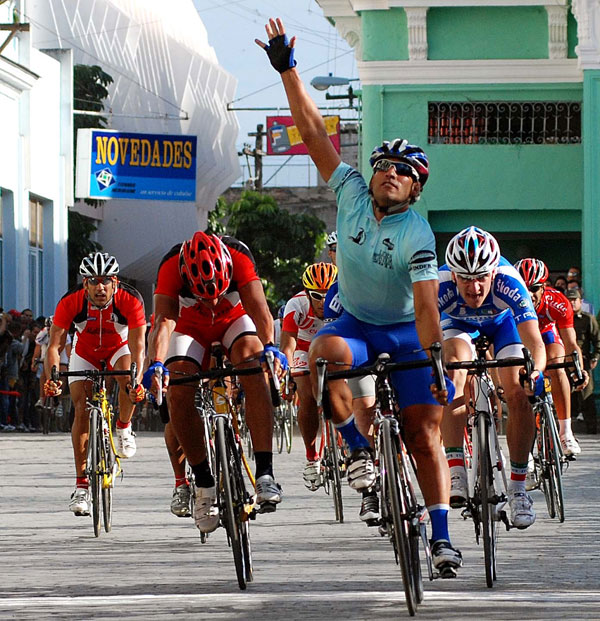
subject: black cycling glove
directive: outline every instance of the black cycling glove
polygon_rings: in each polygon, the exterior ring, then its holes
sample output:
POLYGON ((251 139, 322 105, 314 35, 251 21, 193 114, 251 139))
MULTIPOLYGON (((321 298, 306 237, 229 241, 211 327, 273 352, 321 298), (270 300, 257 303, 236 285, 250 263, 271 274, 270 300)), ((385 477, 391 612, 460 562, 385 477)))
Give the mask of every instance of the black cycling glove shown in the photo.
POLYGON ((280 74, 294 67, 298 64, 294 59, 294 48, 290 48, 288 45, 289 43, 287 35, 279 35, 269 40, 269 44, 264 48, 269 58, 271 64, 280 74))

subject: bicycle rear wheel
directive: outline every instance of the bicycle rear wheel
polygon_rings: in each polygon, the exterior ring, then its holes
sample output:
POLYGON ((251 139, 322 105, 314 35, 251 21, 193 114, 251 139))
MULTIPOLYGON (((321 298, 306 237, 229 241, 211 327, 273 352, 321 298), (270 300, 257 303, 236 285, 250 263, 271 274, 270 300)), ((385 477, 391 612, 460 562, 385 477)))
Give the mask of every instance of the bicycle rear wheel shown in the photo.
MULTIPOLYGON (((380 470, 383 474, 382 489, 383 500, 386 506, 387 520, 387 531, 395 552, 396 562, 400 565, 407 608, 410 615, 415 616, 418 602, 418 594, 415 588, 416 578, 413 569, 415 558, 414 550, 411 550, 410 537, 410 525, 407 519, 405 501, 402 491, 402 482, 399 471, 398 454, 399 447, 396 436, 392 432, 389 418, 385 418, 380 425, 379 433, 381 437, 383 464, 380 463, 380 470)), ((418 560, 418 552, 415 559, 418 560)))
POLYGON ((227 532, 229 543, 232 549, 239 588, 244 590, 252 570, 246 568, 246 562, 250 560, 249 549, 249 535, 246 524, 242 527, 242 521, 244 514, 244 496, 240 497, 240 489, 244 479, 240 483, 241 470, 237 466, 235 455, 237 453, 231 433, 227 427, 224 418, 219 416, 216 421, 216 436, 220 473, 219 487, 220 491, 220 498, 219 507, 227 532))
POLYGON ((102 483, 101 462, 101 452, 102 434, 100 424, 100 413, 98 407, 92 407, 90 414, 90 426, 88 440, 88 461, 89 477, 91 488, 92 514, 94 533, 96 537, 100 536, 101 529, 100 510, 100 492, 102 483))
POLYGON ((479 482, 481 506, 481 526, 483 539, 486 585, 491 588, 496 577, 496 566, 497 526, 494 509, 495 505, 494 478, 490 451, 491 449, 489 440, 490 424, 486 417, 480 415, 477 426, 477 430, 479 446, 479 482))
POLYGON ((340 467, 340 454, 337 439, 337 432, 331 420, 327 420, 325 424, 325 429, 326 439, 324 460, 326 463, 326 470, 325 474, 328 478, 330 482, 330 488, 334 502, 335 516, 338 522, 343 523, 344 519, 341 476, 340 467))
POLYGON ((552 412, 547 413, 546 419, 542 425, 542 429, 545 437, 546 458, 548 470, 548 492, 551 497, 554 515, 550 517, 558 517, 560 523, 565 521, 562 476, 562 466, 560 442, 552 412))

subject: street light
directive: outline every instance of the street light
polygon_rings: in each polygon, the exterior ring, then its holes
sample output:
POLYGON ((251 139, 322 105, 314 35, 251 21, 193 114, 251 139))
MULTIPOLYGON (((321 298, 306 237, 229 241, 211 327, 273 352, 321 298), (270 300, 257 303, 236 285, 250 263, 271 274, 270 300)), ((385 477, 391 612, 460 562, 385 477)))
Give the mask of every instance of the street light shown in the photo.
POLYGON ((332 95, 328 93, 324 93, 327 100, 344 99, 348 99, 350 108, 353 108, 353 100, 356 96, 350 84, 351 81, 357 81, 359 78, 352 78, 336 77, 331 73, 327 76, 317 76, 312 79, 310 83, 314 88, 320 91, 325 91, 332 86, 348 86, 347 94, 343 95, 332 95))

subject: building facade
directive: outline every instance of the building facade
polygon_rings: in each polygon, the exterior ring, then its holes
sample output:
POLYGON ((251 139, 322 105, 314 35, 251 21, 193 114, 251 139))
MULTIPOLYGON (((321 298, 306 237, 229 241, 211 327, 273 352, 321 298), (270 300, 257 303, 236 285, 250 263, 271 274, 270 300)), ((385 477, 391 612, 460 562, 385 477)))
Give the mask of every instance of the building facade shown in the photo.
POLYGON ((597 267, 599 251, 597 237, 598 187, 598 157, 599 67, 600 3, 594 0, 384 0, 318 0, 326 16, 332 19, 341 35, 355 48, 362 87, 363 141, 362 165, 366 170, 370 146, 400 135, 426 148, 432 167, 427 189, 417 207, 432 225, 441 251, 452 234, 467 225, 476 224, 498 235, 505 256, 514 261, 527 255, 544 259, 553 273, 564 272, 571 265, 582 265, 586 297, 600 303, 600 273, 597 267))
POLYGON ((7 25, 0 33, 0 141, 0 303, 5 310, 31 308, 35 316, 52 312, 58 298, 67 288, 67 205, 73 204, 72 133, 72 56, 69 50, 39 50, 32 46, 29 30, 20 23, 22 2, 8 2, 0 5, 0 23, 7 25))

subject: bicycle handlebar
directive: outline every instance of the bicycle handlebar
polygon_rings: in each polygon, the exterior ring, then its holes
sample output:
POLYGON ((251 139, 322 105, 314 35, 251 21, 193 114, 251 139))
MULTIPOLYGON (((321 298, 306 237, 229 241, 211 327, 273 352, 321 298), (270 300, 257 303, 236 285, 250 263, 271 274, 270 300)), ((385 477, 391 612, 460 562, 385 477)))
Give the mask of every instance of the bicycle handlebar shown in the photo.
POLYGON ((172 379, 169 384, 169 386, 196 383, 205 379, 223 379, 229 377, 258 374, 262 372, 262 368, 260 366, 254 367, 240 369, 234 367, 220 368, 216 368, 205 371, 201 371, 194 374, 183 377, 172 379))
POLYGON ((271 397, 271 402, 274 407, 278 407, 281 403, 279 380, 274 369, 274 353, 271 351, 265 351, 265 357, 269 372, 269 386, 271 397))
POLYGON ((157 366, 154 371, 154 375, 157 377, 159 388, 155 400, 158 407, 162 406, 163 398, 163 367, 157 366))
POLYGON ((129 376, 132 387, 135 387, 137 374, 137 364, 133 361, 131 364, 130 370, 104 370, 92 369, 76 371, 59 371, 54 365, 51 370, 51 380, 58 383, 60 377, 81 377, 92 380, 102 377, 115 376, 129 376))

